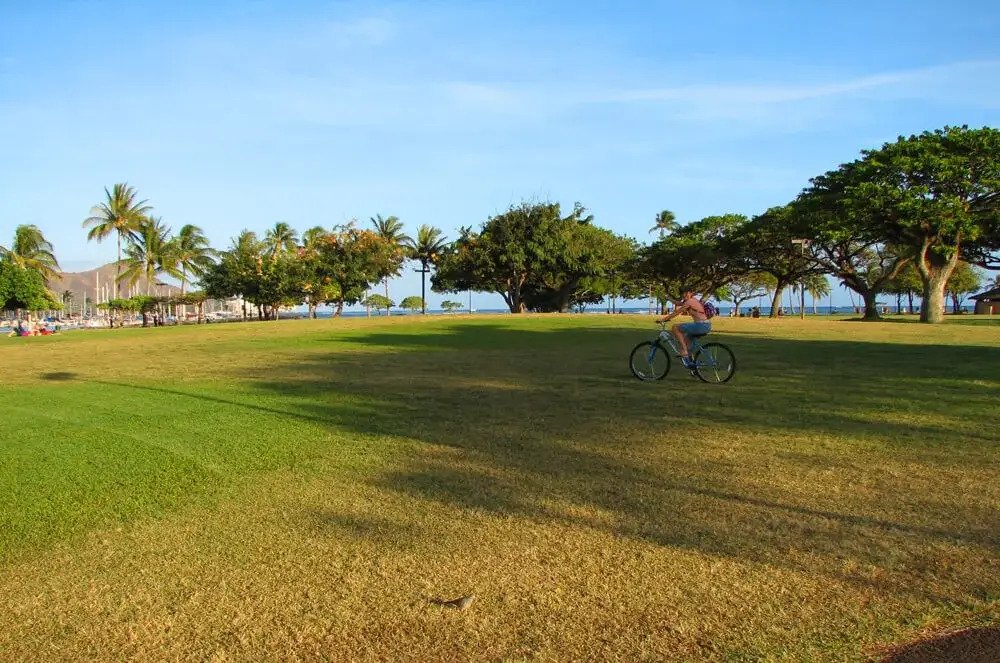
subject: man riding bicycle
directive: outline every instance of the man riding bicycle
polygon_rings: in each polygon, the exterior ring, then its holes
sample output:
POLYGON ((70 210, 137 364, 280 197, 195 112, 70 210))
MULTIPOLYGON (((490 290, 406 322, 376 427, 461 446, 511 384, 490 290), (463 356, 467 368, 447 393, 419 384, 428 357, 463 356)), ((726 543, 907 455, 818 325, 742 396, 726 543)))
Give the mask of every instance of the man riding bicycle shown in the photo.
POLYGON ((681 300, 675 302, 676 307, 671 314, 658 318, 655 322, 662 323, 667 322, 680 315, 688 314, 693 318, 693 322, 676 324, 672 326, 671 333, 679 342, 681 349, 680 357, 683 365, 687 368, 692 369, 694 365, 689 356, 689 335, 705 335, 711 331, 711 323, 703 305, 694 295, 693 289, 684 289, 681 300))

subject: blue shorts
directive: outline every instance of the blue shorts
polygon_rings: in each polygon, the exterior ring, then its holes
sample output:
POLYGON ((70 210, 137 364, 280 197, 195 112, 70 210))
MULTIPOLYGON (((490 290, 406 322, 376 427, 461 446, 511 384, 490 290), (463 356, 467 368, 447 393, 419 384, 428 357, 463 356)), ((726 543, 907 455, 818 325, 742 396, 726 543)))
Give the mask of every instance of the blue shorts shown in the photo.
POLYGON ((689 337, 697 335, 703 335, 708 334, 711 330, 711 323, 706 321, 704 322, 691 322, 679 324, 678 327, 683 333, 689 337))

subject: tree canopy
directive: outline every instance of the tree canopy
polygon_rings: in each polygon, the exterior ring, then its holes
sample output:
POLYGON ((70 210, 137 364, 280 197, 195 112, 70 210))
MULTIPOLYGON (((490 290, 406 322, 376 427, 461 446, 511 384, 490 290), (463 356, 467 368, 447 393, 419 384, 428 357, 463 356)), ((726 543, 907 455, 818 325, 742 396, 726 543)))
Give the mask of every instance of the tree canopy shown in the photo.
POLYGON ((62 307, 56 296, 46 287, 45 280, 39 272, 27 268, 12 261, 0 260, 0 310, 14 310, 18 309, 33 310, 58 309, 62 307))
POLYGON ((574 300, 592 288, 584 281, 608 276, 625 265, 633 253, 633 243, 593 224, 592 218, 580 204, 575 205, 571 213, 564 217, 558 203, 529 203, 525 202, 486 220, 478 233, 466 228, 442 259, 433 281, 434 291, 455 292, 466 290, 488 291, 500 294, 511 312, 518 313, 528 310, 549 311, 568 311, 574 300))

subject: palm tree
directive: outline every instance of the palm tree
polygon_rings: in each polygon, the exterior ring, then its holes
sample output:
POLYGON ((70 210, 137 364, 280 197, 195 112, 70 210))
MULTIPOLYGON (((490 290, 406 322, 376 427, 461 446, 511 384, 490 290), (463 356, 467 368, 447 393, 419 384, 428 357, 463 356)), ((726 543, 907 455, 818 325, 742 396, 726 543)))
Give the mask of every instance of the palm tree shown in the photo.
POLYGON ((110 193, 105 186, 106 200, 91 209, 91 216, 83 221, 83 227, 90 228, 87 237, 88 241, 95 239, 100 242, 113 233, 117 233, 117 273, 114 286, 115 290, 115 298, 118 298, 118 284, 121 279, 122 255, 122 238, 133 238, 151 210, 146 200, 137 201, 136 191, 126 183, 119 183, 114 185, 110 193))
POLYGON ((295 230, 288 224, 284 222, 277 222, 273 228, 267 231, 265 238, 265 243, 266 247, 273 255, 277 255, 286 251, 294 251, 297 247, 298 238, 295 230))
POLYGON ((180 271, 181 287, 181 295, 185 294, 188 274, 198 277, 203 275, 213 264, 218 252, 211 248, 208 240, 201 229, 197 226, 190 224, 186 224, 180 230, 178 234, 174 239, 173 255, 180 271))
POLYGON ((668 210, 662 210, 656 217, 654 226, 648 231, 651 233, 655 231, 659 231, 659 235, 661 239, 667 235, 677 230, 680 226, 676 219, 674 214, 668 210))
MULTIPOLYGON (((403 224, 395 215, 384 218, 379 214, 370 219, 377 235, 389 244, 396 250, 400 250, 405 246, 412 242, 412 238, 403 233, 403 224)), ((399 276, 402 266, 401 260, 394 271, 383 274, 386 299, 390 299, 389 292, 388 278, 392 276, 399 276)), ((387 307, 386 311, 387 317, 390 313, 387 307)))
POLYGON ((15 230, 14 241, 10 248, 0 247, 0 257, 19 266, 39 273, 47 283, 58 276, 60 269, 53 252, 53 245, 45 239, 41 230, 36 225, 19 225, 15 230))
POLYGON ((123 262, 126 268, 118 278, 127 281, 132 287, 143 277, 146 281, 146 295, 150 295, 150 287, 159 272, 172 270, 174 244, 169 238, 169 228, 164 226, 161 218, 149 218, 138 228, 126 249, 126 257, 123 262))
POLYGON ((813 314, 816 315, 818 314, 816 302, 817 298, 821 299, 831 294, 831 290, 830 285, 825 275, 819 274, 815 274, 806 278, 803 285, 812 298, 813 302, 813 314))
POLYGON ((426 314, 426 275, 430 270, 429 265, 435 263, 438 257, 446 245, 446 238, 442 236, 440 229, 425 225, 419 227, 416 240, 410 239, 404 244, 408 249, 409 257, 421 263, 422 284, 422 314, 426 314))

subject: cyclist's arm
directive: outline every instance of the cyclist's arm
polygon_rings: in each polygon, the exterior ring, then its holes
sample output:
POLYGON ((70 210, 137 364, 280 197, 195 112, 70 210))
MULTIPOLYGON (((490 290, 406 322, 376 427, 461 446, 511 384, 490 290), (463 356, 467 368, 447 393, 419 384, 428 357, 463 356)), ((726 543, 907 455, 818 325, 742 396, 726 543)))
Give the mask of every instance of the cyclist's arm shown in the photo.
POLYGON ((672 313, 657 319, 657 322, 668 322, 677 316, 682 315, 688 313, 690 308, 687 304, 683 304, 677 306, 672 313))

